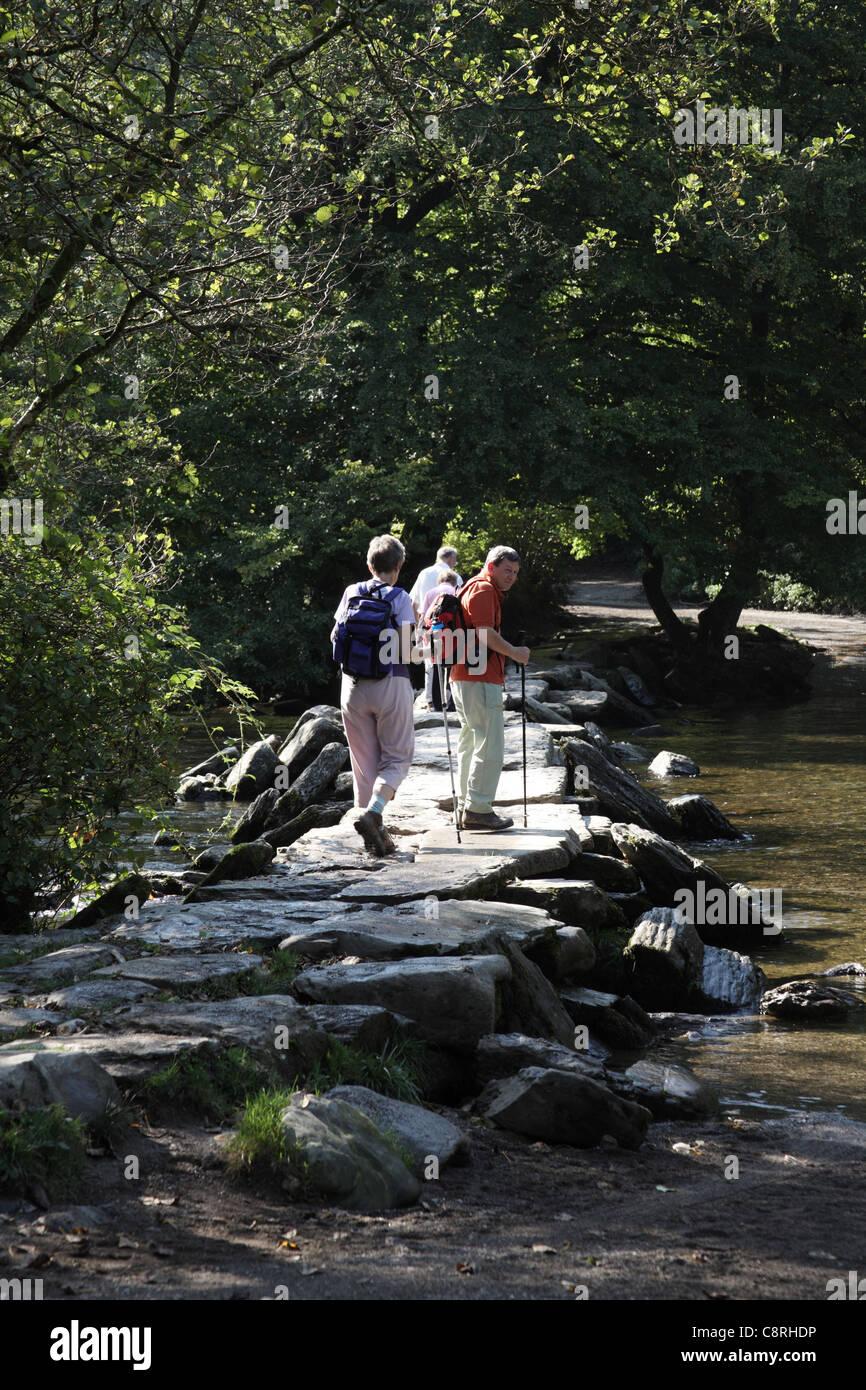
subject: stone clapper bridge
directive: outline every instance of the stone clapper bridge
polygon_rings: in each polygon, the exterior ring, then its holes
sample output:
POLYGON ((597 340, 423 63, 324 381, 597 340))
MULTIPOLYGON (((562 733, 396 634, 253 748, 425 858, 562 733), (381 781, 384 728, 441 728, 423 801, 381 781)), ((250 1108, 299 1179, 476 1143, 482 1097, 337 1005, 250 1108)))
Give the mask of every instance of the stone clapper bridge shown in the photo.
MULTIPOLYGON (((416 760, 386 819, 399 848, 386 861, 363 853, 350 808, 275 848, 280 832, 249 839, 255 816, 281 820, 273 767, 292 767, 297 777, 283 797, 298 812, 301 785, 331 796, 347 750, 334 747, 334 709, 320 706, 301 720, 281 749, 275 736, 254 746, 223 775, 230 787, 242 768, 267 767, 246 799, 256 798, 235 830, 257 854, 260 869, 250 878, 220 877, 221 849, 178 880, 153 874, 135 921, 116 910, 135 875, 54 932, 60 949, 0 970, 0 1036, 15 1038, 0 1045, 0 1105, 36 1106, 59 1100, 89 1123, 177 1056, 212 1058, 224 1047, 241 1046, 284 1087, 323 1058, 334 1040, 375 1053, 401 1037, 423 1039, 430 1065, 429 1103, 471 1106, 478 1121, 548 1142, 590 1147, 611 1135, 622 1147, 637 1149, 653 1117, 703 1117, 716 1107, 712 1092, 687 1070, 633 1058, 659 1034, 647 1010, 756 1011, 765 981, 748 957, 713 943, 672 911, 674 889, 725 882, 673 842, 739 834, 704 797, 686 796, 665 804, 620 765, 643 751, 611 740, 596 724, 573 722, 588 713, 647 724, 648 716, 587 673, 563 666, 527 682, 528 828, 522 828, 523 791, 519 681, 507 680, 505 761, 496 804, 514 814, 515 828, 498 834, 465 831, 456 843, 442 716, 416 711, 416 760), (288 950, 301 959, 300 973, 278 993, 241 994, 243 978, 261 970, 261 950, 288 950), (221 975, 236 997, 204 1001, 158 994, 205 992, 221 975), (47 1036, 15 1037, 25 1025, 37 1025, 47 1036), (570 793, 576 765, 583 770, 578 796, 570 793)), ((322 1096, 297 1091, 282 1117, 290 1141, 304 1146, 312 1192, 347 1209, 376 1210, 412 1203, 439 1168, 470 1156, 469 1133, 436 1110, 393 1100, 362 1087, 340 1086, 322 1096)), ((3 938, 26 952, 35 938, 3 938)))

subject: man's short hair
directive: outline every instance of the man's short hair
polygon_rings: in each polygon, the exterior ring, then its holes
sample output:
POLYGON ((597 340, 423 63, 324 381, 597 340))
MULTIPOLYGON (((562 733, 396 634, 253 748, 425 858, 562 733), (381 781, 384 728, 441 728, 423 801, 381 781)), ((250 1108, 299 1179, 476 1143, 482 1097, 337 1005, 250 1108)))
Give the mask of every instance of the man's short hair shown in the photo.
POLYGON ((503 545, 499 545, 492 548, 487 554, 485 563, 488 564, 498 565, 505 561, 509 561, 513 563, 520 563, 520 558, 517 552, 512 548, 503 545))
POLYGON ((453 560, 455 563, 457 559, 457 552, 455 548, 450 546, 443 546, 437 552, 436 560, 453 560))
POLYGON ((388 533, 374 538, 370 543, 367 554, 367 562, 376 574, 387 574, 396 570, 405 560, 405 548, 398 538, 388 533))

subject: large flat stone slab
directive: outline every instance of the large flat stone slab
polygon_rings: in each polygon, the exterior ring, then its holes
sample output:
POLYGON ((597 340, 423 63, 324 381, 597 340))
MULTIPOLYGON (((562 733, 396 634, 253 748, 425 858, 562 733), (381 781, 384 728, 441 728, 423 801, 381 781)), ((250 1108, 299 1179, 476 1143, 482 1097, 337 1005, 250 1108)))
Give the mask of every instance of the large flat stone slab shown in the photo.
POLYGON ((435 828, 421 838, 416 867, 423 867, 426 858, 434 858, 444 862, 461 849, 466 854, 482 854, 498 855, 509 859, 514 872, 526 877, 553 873, 567 867, 578 850, 578 842, 568 828, 547 829, 542 825, 525 829, 516 823, 512 828, 501 832, 461 831, 462 846, 456 846, 456 832, 435 828))
POLYGON ((456 1048, 472 1047, 482 1035, 495 1031, 501 1005, 499 990, 511 975, 510 965, 502 955, 460 958, 412 958, 393 963, 336 964, 326 967, 316 967, 300 974, 293 984, 299 998, 321 1003, 328 1001, 375 1004, 411 1018, 430 1041, 456 1048))
POLYGON ((316 906, 319 899, 328 899, 341 889, 370 872, 369 862, 363 869, 338 869, 322 873, 311 872, 295 873, 287 868, 268 876, 218 884, 199 890, 201 903, 241 904, 246 905, 255 902, 276 906, 285 905, 290 912, 298 912, 312 919, 322 909, 316 906))
POLYGON ((492 894, 516 872, 517 855, 506 856, 492 851, 486 854, 480 848, 458 847, 452 831, 451 853, 447 852, 448 832, 438 831, 444 842, 441 851, 427 855, 425 860, 407 864, 396 864, 386 861, 386 866, 366 879, 341 890, 338 899, 349 902, 394 904, 441 893, 450 898, 482 898, 492 894))
POLYGON ((29 1029, 39 1026, 55 1026, 63 1021, 63 1016, 40 1008, 10 1008, 0 1006, 0 1043, 8 1041, 24 1029, 29 1029))
POLYGON ((72 945, 44 955, 26 963, 7 968, 3 972, 4 982, 19 987, 22 993, 33 993, 48 981, 72 981, 88 976, 96 969, 113 961, 118 962, 123 960, 122 952, 110 944, 99 943, 87 945, 72 945))
POLYGON ((90 979, 50 992, 43 1001, 50 1007, 77 1010, 100 1009, 108 1006, 132 1003, 157 995, 159 991, 156 987, 137 980, 90 979))
POLYGON ((245 954, 214 954, 185 952, 177 955, 164 956, 154 955, 132 960, 94 972, 94 978, 137 980, 163 988, 172 988, 179 985, 200 984, 217 978, 251 973, 262 966, 261 956, 245 954))
POLYGON ((329 1044, 328 1035, 319 1025, 312 1013, 289 995, 266 995, 207 1002, 151 1002, 133 1005, 113 1014, 106 1024, 112 1031, 129 1032, 142 1031, 187 1036, 214 1037, 223 1045, 244 1047, 269 1068, 285 1072, 288 1081, 324 1056, 329 1044))
POLYGON ((553 938, 559 923, 544 910, 495 902, 446 900, 417 903, 414 910, 363 910, 300 928, 281 943, 281 947, 315 958, 334 954, 356 955, 367 960, 393 960, 408 956, 444 956, 490 952, 487 942, 491 932, 500 932, 519 945, 528 947, 553 938))
POLYGON ((562 922, 570 926, 581 927, 591 935, 604 931, 626 930, 627 921, 618 904, 593 882, 587 880, 540 877, 527 880, 515 879, 502 889, 502 895, 508 902, 529 904, 546 910, 562 922))
POLYGON ((39 1059, 46 1058, 45 1066, 61 1066, 51 1060, 55 1055, 65 1059, 71 1069, 79 1059, 84 1058, 102 1068, 121 1085, 133 1083, 167 1066, 183 1053, 217 1055, 219 1045, 213 1037, 181 1037, 147 1032, 122 1035, 100 1034, 77 1034, 68 1039, 27 1040, 26 1049, 18 1042, 0 1047, 0 1074, 6 1059, 27 1049, 38 1050, 39 1059))
MULTIPOLYGON (((401 789, 403 805, 409 799, 417 803, 430 802, 441 810, 449 810, 453 804, 446 761, 440 771, 422 767, 409 776, 401 789)), ((527 803, 533 805, 561 803, 567 793, 568 776, 566 767, 544 766, 529 769, 527 779, 527 803)), ((495 803, 496 807, 523 805, 523 779, 521 770, 503 771, 498 782, 495 803)))
POLYGON ((333 915, 334 909, 329 904, 301 899, 272 904, 258 902, 183 904, 176 902, 146 904, 136 921, 128 922, 112 931, 107 939, 119 947, 136 949, 142 945, 166 946, 173 951, 207 951, 217 947, 233 947, 245 941, 255 945, 277 944, 296 923, 314 921, 320 917, 333 915))

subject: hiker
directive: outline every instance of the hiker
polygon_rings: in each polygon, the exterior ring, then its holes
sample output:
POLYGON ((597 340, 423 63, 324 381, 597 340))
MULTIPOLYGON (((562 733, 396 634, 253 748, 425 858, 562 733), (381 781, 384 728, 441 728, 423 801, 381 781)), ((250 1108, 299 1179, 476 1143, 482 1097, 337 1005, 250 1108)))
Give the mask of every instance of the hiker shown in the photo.
POLYGON ((512 827, 512 818, 498 816, 493 810, 493 802, 502 768, 504 755, 504 726, 502 696, 505 657, 525 666, 531 655, 526 646, 514 647, 500 636, 501 595, 507 593, 517 579, 520 563, 517 551, 501 545, 489 550, 483 569, 463 586, 459 596, 467 626, 478 629, 479 650, 477 662, 458 662, 451 669, 451 688, 461 727, 458 745, 459 788, 458 820, 464 829, 499 831, 512 827))
MULTIPOLYGON (((410 592, 416 623, 419 622, 426 608, 424 600, 426 594, 442 581, 443 574, 449 570, 453 570, 457 560, 457 552, 453 547, 443 546, 438 550, 435 563, 421 571, 410 592)), ((429 656, 425 656, 425 695, 427 710, 434 709, 434 677, 433 664, 429 656)), ((456 578, 458 587, 462 586, 462 579, 457 573, 456 578)))
POLYGON ((367 849, 380 856, 394 852, 395 846, 383 823, 383 810, 409 772, 414 750, 414 702, 409 670, 413 623, 413 606, 405 590, 395 586, 406 554, 402 543, 393 535, 382 535, 371 540, 366 563, 373 579, 348 586, 335 613, 335 626, 331 634, 335 659, 342 664, 341 711, 351 758, 355 806, 363 812, 353 822, 367 849), (382 658, 382 653, 395 650, 403 662, 382 658))
MULTIPOLYGON (((430 645, 430 636, 428 631, 424 630, 422 640, 422 649, 425 653, 425 660, 429 658, 432 663, 433 677, 432 688, 433 708, 438 712, 442 713, 442 688, 448 689, 449 668, 436 664, 430 645)), ((420 610, 421 616, 419 626, 423 624, 429 611, 442 594, 455 595, 460 585, 460 577, 454 570, 446 570, 441 577, 441 581, 424 596, 420 610)), ((454 709, 453 698, 448 690, 446 711, 451 713, 454 709)))

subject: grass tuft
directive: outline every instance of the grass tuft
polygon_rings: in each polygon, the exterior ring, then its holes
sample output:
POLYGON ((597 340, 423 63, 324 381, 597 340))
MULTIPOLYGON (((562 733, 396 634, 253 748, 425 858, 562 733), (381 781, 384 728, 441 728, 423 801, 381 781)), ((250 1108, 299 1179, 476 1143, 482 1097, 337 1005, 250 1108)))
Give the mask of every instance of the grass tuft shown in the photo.
POLYGON ((0 1191, 21 1196, 29 1196, 32 1185, 40 1183, 52 1200, 75 1197, 84 1171, 87 1142, 87 1129, 83 1122, 70 1116, 60 1103, 19 1113, 0 1109, 0 1191))
POLYGON ((231 1116, 262 1083, 265 1070, 242 1047, 231 1047, 211 1057, 197 1057, 183 1053, 163 1069, 147 1078, 135 1089, 134 1096, 142 1105, 150 1117, 165 1119, 180 1115, 196 1116, 222 1122, 231 1116))

